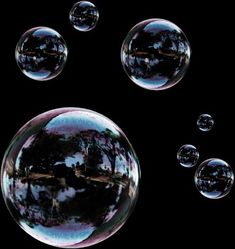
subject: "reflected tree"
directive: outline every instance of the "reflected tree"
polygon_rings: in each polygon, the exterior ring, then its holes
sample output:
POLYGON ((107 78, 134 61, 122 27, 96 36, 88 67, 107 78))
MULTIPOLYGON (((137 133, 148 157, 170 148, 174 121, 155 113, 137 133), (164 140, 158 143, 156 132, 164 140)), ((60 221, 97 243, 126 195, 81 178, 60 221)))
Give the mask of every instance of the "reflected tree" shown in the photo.
POLYGON ((89 130, 81 131, 75 134, 60 134, 42 129, 39 133, 35 134, 22 149, 20 156, 16 180, 26 185, 26 193, 25 197, 21 196, 17 201, 22 206, 27 207, 22 216, 30 221, 30 225, 38 223, 48 227, 57 225, 68 222, 69 217, 73 217, 81 222, 98 226, 105 222, 107 215, 115 209, 119 199, 126 199, 128 193, 129 185, 121 181, 127 181, 116 170, 116 158, 123 156, 126 160, 126 167, 130 167, 130 157, 128 154, 128 148, 125 141, 121 139, 119 135, 114 133, 108 129, 101 132, 94 130, 89 130), (104 163, 103 158, 105 154, 111 164, 111 172, 100 167, 99 165, 104 163), (77 162, 70 165, 66 164, 66 158, 76 158, 78 153, 83 162, 77 162))

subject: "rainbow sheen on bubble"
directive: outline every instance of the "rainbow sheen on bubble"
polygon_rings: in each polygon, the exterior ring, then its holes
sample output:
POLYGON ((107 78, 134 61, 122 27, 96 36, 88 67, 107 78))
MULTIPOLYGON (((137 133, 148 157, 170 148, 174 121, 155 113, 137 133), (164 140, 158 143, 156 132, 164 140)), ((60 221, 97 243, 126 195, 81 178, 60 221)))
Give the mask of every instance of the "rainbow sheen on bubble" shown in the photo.
POLYGON ((89 110, 77 108, 61 108, 42 113, 24 125, 16 134, 10 143, 2 162, 1 177, 2 192, 6 204, 10 212, 19 226, 36 239, 49 245, 64 248, 80 248, 96 244, 106 239, 116 232, 125 222, 131 213, 137 200, 140 171, 137 157, 130 143, 119 127, 110 120, 102 115, 89 110))

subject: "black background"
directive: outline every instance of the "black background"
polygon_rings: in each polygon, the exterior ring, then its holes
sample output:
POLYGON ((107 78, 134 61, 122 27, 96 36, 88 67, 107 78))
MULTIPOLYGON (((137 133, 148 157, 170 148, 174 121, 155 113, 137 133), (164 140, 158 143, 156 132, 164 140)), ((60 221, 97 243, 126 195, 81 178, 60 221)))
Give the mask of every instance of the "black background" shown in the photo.
MULTIPOLYGON (((164 248, 170 243, 187 249, 193 245, 215 247, 220 243, 228 247, 233 234, 233 227, 228 227, 234 224, 235 191, 234 187, 228 196, 219 200, 210 200, 201 196, 194 186, 193 177, 195 168, 187 169, 178 165, 176 159, 177 150, 182 144, 190 143, 198 147, 200 154, 200 162, 208 158, 216 157, 226 160, 234 169, 234 136, 233 111, 234 59, 233 17, 228 11, 234 9, 225 2, 206 5, 205 1, 186 2, 180 1, 158 1, 154 0, 132 1, 93 1, 100 11, 100 20, 95 30, 85 33, 74 30, 69 22, 68 14, 75 1, 44 0, 38 1, 21 0, 16 2, 6 1, 1 9, 8 15, 1 17, 1 127, 1 136, 0 151, 2 156, 15 132, 27 121, 42 112, 59 107, 82 107, 102 113, 121 127, 133 145, 140 160, 142 175, 139 198, 135 211, 122 229, 111 238, 95 246, 98 249, 144 246, 150 248, 163 244, 160 248, 164 248), (123 70, 120 60, 120 47, 127 33, 136 23, 149 18, 162 18, 172 21, 183 30, 191 43, 192 51, 191 63, 186 75, 180 83, 170 89, 156 92, 143 89, 131 82, 123 70), (27 30, 36 26, 48 26, 58 31, 66 40, 69 51, 68 61, 64 70, 57 78, 46 82, 33 81, 22 74, 15 63, 14 52, 15 46, 22 34, 27 30), (209 113, 214 117, 215 123, 213 130, 207 133, 200 132, 196 126, 196 119, 200 113, 209 113)), ((2 230, 1 243, 24 248, 52 248, 33 239, 20 229, 10 216, 1 197, 0 202, 0 213, 2 230)))

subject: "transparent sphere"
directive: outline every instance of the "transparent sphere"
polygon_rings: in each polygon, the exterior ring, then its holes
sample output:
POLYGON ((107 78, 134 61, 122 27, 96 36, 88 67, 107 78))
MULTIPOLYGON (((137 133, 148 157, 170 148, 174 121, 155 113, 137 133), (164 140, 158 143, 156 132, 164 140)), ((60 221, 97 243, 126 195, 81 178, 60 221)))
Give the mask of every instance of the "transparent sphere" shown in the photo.
POLYGON ((94 4, 90 2, 86 1, 81 1, 79 2, 78 2, 74 5, 73 6, 69 14, 69 18, 72 25, 76 30, 83 31, 89 31, 95 28, 99 18, 99 14, 98 10, 94 4))
POLYGON ((210 131, 212 128, 214 124, 214 121, 212 117, 210 116, 212 115, 206 114, 202 114, 198 117, 197 122, 197 124, 198 128, 202 131, 210 131))
POLYGON ((172 87, 180 81, 184 75, 189 64, 191 51, 189 43, 185 35, 181 30, 181 29, 171 22, 163 19, 150 19, 139 23, 130 30, 123 43, 121 50, 121 60, 125 71, 132 81, 141 87, 151 90, 163 90, 172 87))
POLYGON ((181 166, 189 168, 195 166, 197 164, 199 157, 199 153, 196 147, 192 145, 188 144, 184 144, 186 145, 181 146, 177 153, 177 159, 179 163, 181 166))
POLYGON ((23 126, 15 135, 5 153, 2 165, 1 176, 2 191, 5 202, 10 212, 22 229, 36 239, 50 245, 65 248, 79 248, 89 246, 104 240, 116 232, 125 222, 132 211, 137 199, 140 171, 137 157, 130 143, 120 128, 107 118, 97 113, 85 109, 73 108, 61 108, 44 113, 34 118, 23 126))
POLYGON ((204 196, 211 199, 218 199, 223 197, 227 195, 230 191, 234 181, 234 174, 232 169, 229 164, 224 161, 220 159, 214 158, 205 161, 201 163, 197 170, 196 169, 194 180, 195 180, 195 184, 200 193, 204 196))
POLYGON ((66 44, 64 40, 60 34, 54 30, 50 28, 46 27, 36 27, 29 30, 22 35, 16 47, 15 51, 15 55, 16 61, 19 67, 24 74, 30 78, 35 80, 42 81, 50 80, 60 74, 64 67, 66 62, 68 52, 66 44))

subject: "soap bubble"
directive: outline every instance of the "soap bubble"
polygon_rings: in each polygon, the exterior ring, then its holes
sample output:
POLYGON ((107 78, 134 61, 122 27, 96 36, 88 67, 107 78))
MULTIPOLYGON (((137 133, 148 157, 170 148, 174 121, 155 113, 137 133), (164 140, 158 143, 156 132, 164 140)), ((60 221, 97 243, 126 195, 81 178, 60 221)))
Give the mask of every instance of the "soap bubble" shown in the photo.
POLYGON ((230 191, 234 181, 234 174, 232 169, 229 164, 222 160, 217 158, 213 158, 205 161, 201 163, 197 170, 196 169, 194 180, 195 180, 195 184, 200 193, 204 196, 211 199, 218 199, 223 197, 227 195, 230 191))
POLYGON ((86 1, 80 1, 73 5, 73 6, 69 14, 69 18, 72 25, 76 30, 83 31, 89 31, 95 28, 99 18, 99 14, 98 10, 94 4, 90 2, 86 1))
POLYGON ((29 30, 22 35, 16 47, 15 54, 16 61, 19 67, 24 74, 30 78, 36 80, 40 81, 44 81, 52 79, 62 72, 66 62, 68 52, 66 44, 64 40, 60 34, 54 30, 50 28, 46 27, 36 27, 29 30))
POLYGON ((32 236, 40 241, 50 245, 65 248, 79 248, 89 246, 104 240, 116 232, 125 222, 134 208, 138 194, 138 186, 140 174, 138 159, 130 143, 120 128, 107 118, 99 114, 89 110, 77 108, 61 108, 44 113, 34 118, 23 126, 16 134, 7 149, 2 163, 1 180, 3 196, 10 212, 22 229, 32 236))
POLYGON ((196 147, 192 145, 188 144, 184 144, 186 145, 181 146, 177 153, 177 159, 181 166, 189 168, 195 166, 197 164, 199 157, 199 153, 196 147))
POLYGON ((183 77, 189 64, 191 51, 189 43, 185 35, 181 30, 181 29, 171 22, 163 19, 149 19, 139 23, 130 30, 123 43, 121 50, 121 60, 125 71, 132 81, 141 87, 151 90, 161 90, 169 88, 178 83, 183 77))
POLYGON ((210 131, 212 128, 214 124, 214 121, 212 117, 210 116, 212 115, 206 114, 202 114, 198 117, 197 122, 197 124, 198 128, 202 131, 210 131))

